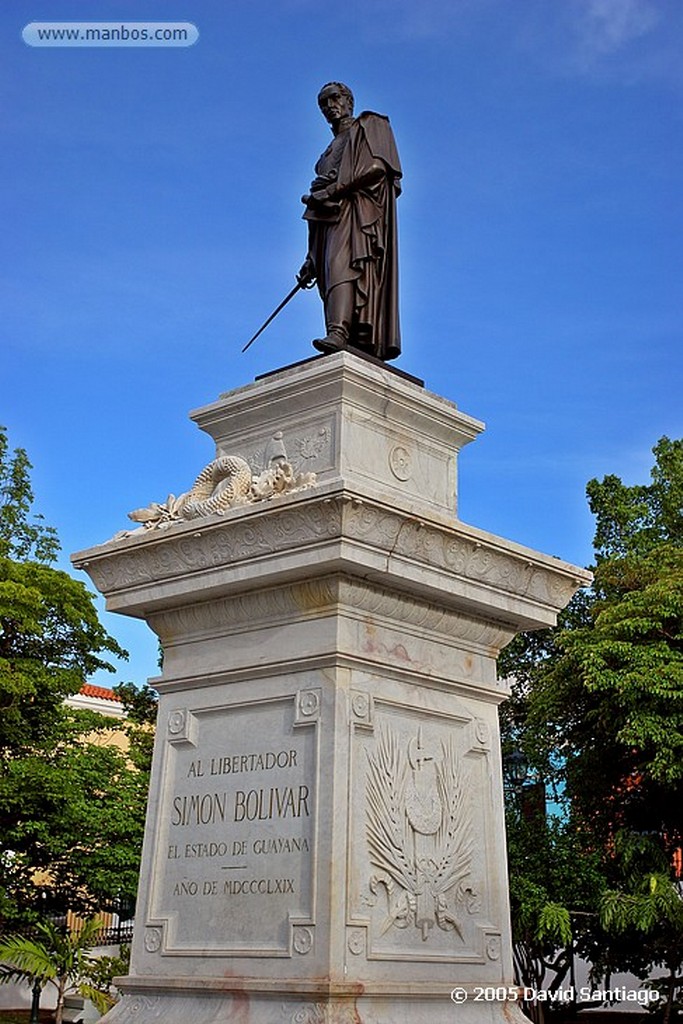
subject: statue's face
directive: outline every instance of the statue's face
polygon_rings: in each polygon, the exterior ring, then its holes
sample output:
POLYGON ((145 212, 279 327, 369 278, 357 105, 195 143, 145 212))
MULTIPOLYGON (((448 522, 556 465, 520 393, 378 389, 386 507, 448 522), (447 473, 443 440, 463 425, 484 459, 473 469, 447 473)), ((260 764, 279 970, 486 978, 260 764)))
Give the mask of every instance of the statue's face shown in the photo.
POLYGON ((339 90, 337 86, 327 86, 320 94, 318 98, 319 106, 326 120, 331 124, 338 122, 343 118, 352 114, 352 103, 349 97, 344 93, 339 90))

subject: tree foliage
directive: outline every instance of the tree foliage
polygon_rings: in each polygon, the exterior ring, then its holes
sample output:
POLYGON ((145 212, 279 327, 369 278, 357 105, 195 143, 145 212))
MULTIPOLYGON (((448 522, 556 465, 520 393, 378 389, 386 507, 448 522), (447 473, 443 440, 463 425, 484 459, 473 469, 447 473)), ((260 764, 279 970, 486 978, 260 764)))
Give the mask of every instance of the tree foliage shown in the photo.
POLYGON ((527 704, 529 730, 537 730, 547 758, 560 752, 557 772, 575 811, 590 828, 605 840, 619 828, 639 831, 657 828, 675 848, 681 841, 681 802, 672 799, 680 790, 683 771, 683 510, 673 511, 683 492, 683 443, 662 439, 654 449, 653 485, 628 487, 613 477, 588 483, 589 502, 597 520, 595 581, 583 622, 573 622, 555 635, 552 656, 536 666, 532 698, 527 704))
POLYGON ((99 986, 95 980, 101 972, 90 952, 96 941, 102 924, 98 918, 86 920, 78 931, 63 930, 50 921, 36 925, 37 937, 33 938, 18 934, 12 935, 0 942, 0 983, 24 981, 44 987, 49 984, 56 989, 57 999, 55 1014, 55 1024, 62 1024, 64 1012, 64 1000, 68 992, 75 991, 84 998, 90 999, 102 1014, 110 1008, 114 1001, 106 989, 99 986))
POLYGON ((52 748, 39 747, 7 760, 2 779, 3 845, 12 855, 5 858, 5 891, 19 919, 36 920, 45 915, 63 913, 66 908, 85 915, 135 902, 148 784, 148 760, 140 754, 136 768, 128 752, 103 739, 111 729, 111 721, 98 715, 76 712, 63 717, 59 742, 52 748))
POLYGON ((653 448, 655 463, 651 472, 651 483, 644 485, 626 485, 615 475, 605 476, 601 482, 593 478, 586 487, 590 510, 597 518, 594 545, 597 562, 617 558, 630 554, 644 554, 654 549, 661 543, 670 543, 680 547, 683 543, 683 469, 683 440, 672 440, 663 436, 653 448))
POLYGON ((102 655, 112 654, 125 658, 125 653, 101 626, 91 597, 84 585, 51 565, 59 549, 55 531, 42 523, 40 515, 32 515, 33 494, 28 474, 31 467, 25 452, 20 449, 9 455, 5 429, 0 428, 0 757, 5 757, 35 743, 46 742, 60 721, 61 706, 65 697, 78 692, 85 679, 99 669, 115 671, 102 655))
POLYGON ((17 449, 10 453, 6 428, 0 426, 0 555, 21 561, 31 560, 41 563, 52 563, 56 557, 60 547, 55 529, 45 525, 42 515, 32 513, 34 497, 30 482, 31 464, 24 449, 17 449))
POLYGON ((24 451, 9 453, 5 430, 0 430, 0 747, 0 925, 30 921, 70 908, 86 915, 123 899, 131 903, 135 895, 151 754, 150 720, 154 694, 148 687, 138 693, 130 683, 121 687, 121 695, 131 714, 122 727, 128 732, 128 751, 106 741, 112 727, 111 718, 66 707, 65 698, 78 692, 87 678, 99 668, 113 670, 106 656, 126 654, 101 626, 90 594, 83 585, 51 564, 59 548, 55 532, 32 513, 33 496, 28 475, 31 466, 24 451))
MULTIPOLYGON (((501 657, 500 672, 514 680, 514 698, 503 716, 503 732, 508 745, 521 744, 536 775, 562 799, 562 819, 575 841, 593 853, 602 882, 590 892, 573 893, 552 879, 534 909, 529 899, 518 900, 517 915, 531 914, 538 935, 546 904, 558 903, 571 913, 574 940, 593 963, 606 971, 630 969, 644 973, 660 963, 676 974, 683 956, 683 906, 675 875, 683 838, 683 441, 662 438, 653 450, 655 458, 650 484, 629 486, 613 475, 587 484, 588 503, 596 519, 594 581, 592 589, 577 596, 561 618, 558 629, 520 636, 501 657)), ((510 849, 511 870, 529 885, 538 883, 541 868, 513 845, 510 849)))
POLYGON ((85 679, 99 669, 113 670, 101 653, 123 655, 121 648, 105 631, 99 622, 92 600, 83 584, 61 571, 37 562, 21 562, 0 555, 0 753, 10 754, 34 743, 46 742, 59 724, 63 699, 79 691, 85 679))

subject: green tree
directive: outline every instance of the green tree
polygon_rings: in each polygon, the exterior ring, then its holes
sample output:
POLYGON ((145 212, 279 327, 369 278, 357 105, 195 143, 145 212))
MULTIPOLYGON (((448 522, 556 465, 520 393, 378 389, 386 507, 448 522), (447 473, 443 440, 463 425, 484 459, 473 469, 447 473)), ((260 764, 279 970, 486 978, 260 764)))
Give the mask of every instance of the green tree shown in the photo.
POLYGON ((16 449, 10 454, 6 428, 0 426, 0 555, 24 561, 30 559, 42 563, 51 563, 59 552, 59 542, 54 528, 46 526, 41 515, 32 512, 34 497, 30 482, 30 471, 32 467, 24 450, 16 449))
POLYGON ((31 467, 25 452, 19 449, 9 456, 5 429, 0 427, 0 758, 4 758, 35 743, 46 743, 60 725, 63 698, 79 691, 85 679, 99 669, 114 671, 113 667, 100 656, 104 653, 125 657, 125 653, 101 626, 91 597, 84 585, 51 565, 60 549, 55 531, 42 523, 40 517, 31 515, 33 496, 28 473, 31 467))
MULTIPOLYGON (((596 916, 592 910, 605 885, 600 856, 588 846, 569 821, 546 815, 538 802, 538 784, 521 789, 509 802, 506 815, 515 967, 519 981, 530 988, 554 993, 572 982, 572 957, 583 936, 589 932, 596 916), (531 796, 531 809, 526 803, 531 796)), ((545 1019, 545 1004, 530 1002, 524 1011, 537 1022, 545 1019)))
POLYGON ((626 940, 646 960, 646 971, 654 964, 661 964, 668 972, 657 983, 661 1001, 663 1024, 668 1024, 676 1005, 676 996, 683 979, 680 968, 683 964, 683 902, 680 886, 672 883, 670 863, 659 842, 650 835, 638 835, 622 832, 615 837, 615 845, 620 857, 622 872, 618 888, 608 889, 602 893, 600 901, 601 923, 608 931, 626 940))
POLYGON ((576 619, 554 636, 551 656, 538 664, 528 705, 528 727, 539 730, 546 760, 561 750, 558 773, 573 807, 593 833, 607 840, 619 828, 662 833, 672 853, 682 842, 682 802, 674 800, 683 779, 683 557, 683 442, 663 438, 654 449, 653 484, 628 487, 612 476, 588 483, 589 502, 596 519, 594 584, 583 621, 576 619))
POLYGON ((0 983, 23 981, 43 987, 50 985, 56 989, 57 999, 55 1013, 55 1024, 62 1024, 65 996, 71 991, 77 992, 81 997, 90 999, 103 1014, 114 1002, 107 990, 94 982, 101 970, 90 953, 97 940, 98 933, 101 929, 101 921, 95 917, 86 921, 79 931, 65 931, 49 921, 36 925, 37 937, 31 938, 20 934, 9 936, 0 943, 0 983))
MULTIPOLYGON (((654 895, 673 909, 681 904, 674 867, 683 842, 683 480, 683 442, 662 438, 655 447, 651 484, 627 486, 616 475, 590 481, 586 491, 596 520, 594 582, 592 590, 575 598, 556 630, 518 638, 500 660, 500 672, 514 680, 515 697, 502 722, 507 742, 522 745, 535 772, 564 802, 563 820, 582 845, 599 856, 604 881, 602 891, 591 893, 581 907, 553 883, 546 895, 573 912, 574 936, 584 954, 605 971, 630 969, 643 974, 664 963, 674 979, 679 968, 664 952, 681 948, 680 919, 673 911, 663 931, 651 916, 654 895), (577 928, 577 910, 583 915, 584 928, 577 928), (639 848, 638 858, 627 851, 639 848)), ((536 883, 538 867, 519 859, 511 848, 511 871, 536 883)), ((542 905, 536 911, 537 930, 542 905)))
POLYGON ((141 724, 154 702, 149 687, 135 696, 133 685, 123 686, 122 696, 132 712, 124 727, 129 732, 130 748, 127 752, 104 741, 112 720, 65 706, 65 698, 78 692, 86 678, 99 668, 113 670, 105 656, 126 654, 100 625, 92 598, 83 585, 51 564, 59 548, 55 532, 32 513, 33 496, 29 478, 30 462, 21 449, 9 455, 5 430, 0 430, 0 925, 31 921, 70 909, 87 915, 123 899, 131 904, 135 894, 144 819, 151 747, 150 729, 141 724))
MULTIPOLYGON (((9 905, 5 916, 29 921, 71 910, 82 915, 133 904, 136 892, 149 778, 146 758, 121 749, 107 740, 99 742, 93 728, 95 716, 76 715, 63 718, 59 742, 50 749, 40 746, 8 760, 2 780, 3 811, 5 826, 2 843, 6 850, 4 886, 9 905)), ((105 719, 98 731, 111 730, 111 720, 105 719)))

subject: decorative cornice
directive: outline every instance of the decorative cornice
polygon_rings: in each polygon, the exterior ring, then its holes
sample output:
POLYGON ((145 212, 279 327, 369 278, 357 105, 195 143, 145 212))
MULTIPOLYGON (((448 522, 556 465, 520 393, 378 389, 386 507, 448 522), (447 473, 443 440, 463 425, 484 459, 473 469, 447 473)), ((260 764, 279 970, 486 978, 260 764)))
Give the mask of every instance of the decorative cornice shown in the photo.
POLYGON ((178 524, 156 534, 135 534, 122 543, 111 543, 104 548, 83 552, 73 558, 76 567, 85 569, 105 596, 141 585, 161 582, 271 554, 339 536, 341 524, 341 508, 332 502, 306 502, 277 508, 271 507, 257 514, 237 508, 221 518, 211 517, 198 524, 178 524))
MULTIPOLYGON (((586 571, 461 524, 453 526, 420 520, 406 512, 336 489, 326 494, 323 488, 301 497, 291 496, 284 505, 232 510, 225 516, 203 519, 200 530, 188 523, 81 553, 73 559, 76 565, 87 570, 96 586, 108 597, 168 582, 175 584, 172 603, 179 604, 178 582, 201 574, 205 581, 216 571, 233 571, 238 565, 241 590, 251 565, 263 566, 271 556, 300 555, 301 575, 325 569, 325 562, 349 574, 365 572, 355 556, 362 550, 374 559, 375 571, 401 578, 407 568, 415 564, 434 570, 438 588, 452 596, 459 589, 457 585, 474 584, 493 594, 525 599, 530 604, 555 612, 564 607, 574 592, 592 579, 586 571), (312 547, 319 552, 308 561, 301 552, 312 547)), ((289 565, 287 575, 290 582, 296 570, 289 565)), ((517 617, 511 610, 510 623, 517 617)))
POLYGON ((511 551, 509 543, 469 528, 457 527, 450 529, 395 512, 366 501, 352 502, 345 504, 343 528, 344 534, 388 551, 392 558, 403 558, 444 570, 463 580, 472 580, 521 597, 527 597, 554 609, 563 609, 577 588, 590 582, 591 573, 559 561, 556 566, 547 566, 545 558, 532 550, 511 551), (499 550, 505 544, 507 551, 499 550))

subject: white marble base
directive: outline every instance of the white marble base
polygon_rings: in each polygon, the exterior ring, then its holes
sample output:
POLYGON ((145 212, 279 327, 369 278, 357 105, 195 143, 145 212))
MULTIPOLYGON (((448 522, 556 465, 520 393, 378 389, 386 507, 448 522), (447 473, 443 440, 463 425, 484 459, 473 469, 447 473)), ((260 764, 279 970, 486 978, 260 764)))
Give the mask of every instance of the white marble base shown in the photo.
POLYGON ((512 977, 497 706, 506 696, 494 673, 497 653, 520 629, 548 626, 587 576, 584 571, 464 525, 455 519, 455 452, 482 428, 450 403, 380 368, 342 352, 286 370, 237 391, 193 415, 223 453, 266 462, 270 445, 319 479, 310 490, 109 543, 74 557, 106 596, 109 608, 145 618, 162 640, 164 657, 159 717, 130 977, 121 981, 123 1000, 106 1018, 108 1024, 162 1020, 179 1024, 445 1024, 457 1019, 485 1022, 518 1013, 515 1001, 505 1000, 512 977), (456 1005, 450 993, 464 987, 467 998, 456 1005))
POLYGON ((354 987, 311 985, 295 994, 256 983, 232 988, 229 982, 222 982, 220 989, 207 985, 191 988, 184 983, 142 986, 131 983, 127 995, 102 1020, 109 1024, 136 1024, 161 1021, 171 1024, 334 1024, 483 1024, 529 1024, 515 998, 505 1001, 503 989, 488 989, 477 986, 446 991, 416 985, 394 993, 388 985, 382 992, 367 993, 354 987), (462 1001, 461 991, 466 991, 466 999, 462 1001))

